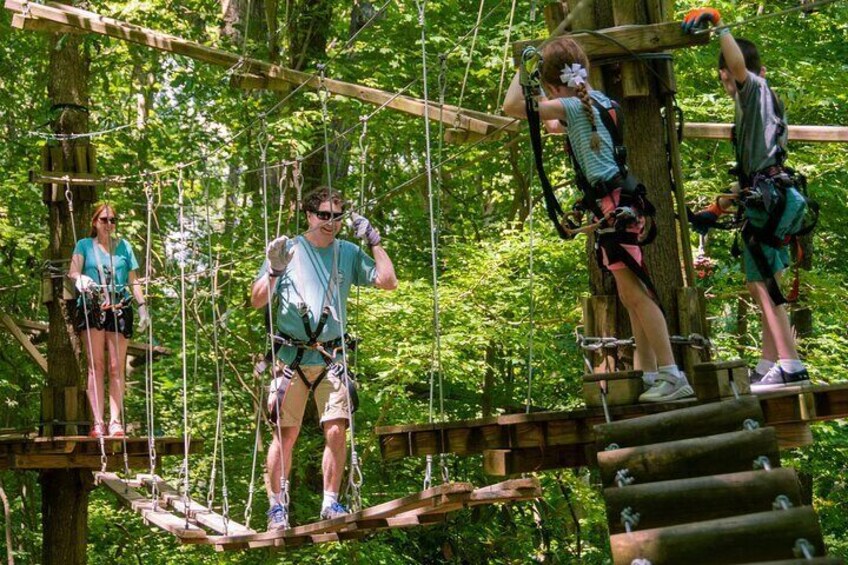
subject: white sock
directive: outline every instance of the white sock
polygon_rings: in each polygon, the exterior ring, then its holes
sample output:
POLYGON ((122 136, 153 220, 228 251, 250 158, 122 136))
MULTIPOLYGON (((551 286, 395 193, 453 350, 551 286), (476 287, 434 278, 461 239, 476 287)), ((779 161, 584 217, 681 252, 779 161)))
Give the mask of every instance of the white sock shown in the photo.
POLYGON ((277 493, 273 493, 273 492, 269 490, 269 503, 272 508, 278 504, 282 504, 282 491, 288 492, 289 488, 289 484, 287 480, 283 479, 281 482, 281 491, 277 493))
POLYGON ((673 376, 679 380, 683 377, 676 365, 669 365, 667 366, 658 366, 658 372, 673 376))
POLYGON ((765 374, 774 366, 775 362, 764 358, 761 358, 758 362, 754 370, 761 375, 765 374))
POLYGON ((322 510, 330 507, 334 503, 338 502, 338 493, 329 491, 323 491, 324 498, 322 504, 322 510))
POLYGON ((788 373, 795 373, 805 369, 803 362, 797 359, 780 359, 779 362, 780 365, 783 370, 788 373))
POLYGON ((658 375, 658 371, 643 371, 642 379, 646 386, 651 386, 654 384, 655 380, 658 375))

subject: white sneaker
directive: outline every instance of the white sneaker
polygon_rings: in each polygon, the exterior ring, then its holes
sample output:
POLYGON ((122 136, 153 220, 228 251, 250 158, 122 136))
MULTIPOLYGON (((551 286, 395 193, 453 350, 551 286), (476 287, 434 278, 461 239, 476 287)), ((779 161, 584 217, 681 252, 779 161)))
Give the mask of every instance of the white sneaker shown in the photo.
POLYGON ((638 397, 640 402, 665 402, 694 396, 694 392, 682 372, 679 378, 661 371, 656 378, 654 385, 638 397))

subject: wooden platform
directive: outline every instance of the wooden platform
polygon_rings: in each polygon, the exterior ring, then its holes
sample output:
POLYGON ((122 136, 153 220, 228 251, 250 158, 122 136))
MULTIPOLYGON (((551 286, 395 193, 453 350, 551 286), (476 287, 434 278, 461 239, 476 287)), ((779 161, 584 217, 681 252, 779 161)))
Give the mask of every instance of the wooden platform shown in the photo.
MULTIPOLYGON (((602 408, 587 408, 583 410, 506 415, 496 417, 435 424, 421 424, 380 427, 376 429, 383 458, 388 461, 405 457, 449 453, 460 455, 484 454, 484 471, 497 476, 544 469, 583 466, 594 461, 594 426, 605 422, 602 408)), ((809 425, 814 422, 848 417, 848 384, 787 388, 755 396, 760 403, 766 424, 775 428, 781 449, 808 444, 811 438, 809 425)), ((609 407, 613 420, 629 419, 698 405, 696 399, 670 403, 609 407)))
MULTIPOLYGON (((27 434, 10 434, 0 437, 0 470, 26 470, 79 468, 83 469, 100 470, 102 465, 99 440, 83 436, 47 437, 37 437, 27 434)), ((105 449, 107 457, 107 470, 124 469, 124 449, 126 448, 130 468, 145 469, 149 467, 148 444, 148 437, 130 437, 125 439, 109 438, 105 440, 105 449)), ((168 437, 155 438, 155 444, 158 456, 184 456, 184 438, 168 437)), ((191 440, 189 448, 189 453, 198 453, 202 447, 202 440, 191 440)))

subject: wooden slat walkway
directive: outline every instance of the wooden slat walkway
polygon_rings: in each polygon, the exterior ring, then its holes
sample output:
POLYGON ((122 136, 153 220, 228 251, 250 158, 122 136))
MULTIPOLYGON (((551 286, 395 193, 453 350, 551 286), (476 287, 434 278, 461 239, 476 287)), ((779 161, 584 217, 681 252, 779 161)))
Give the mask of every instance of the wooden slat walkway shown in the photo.
POLYGON ((470 483, 451 483, 434 487, 412 495, 367 508, 340 518, 321 521, 280 531, 270 531, 252 535, 218 537, 212 540, 218 551, 249 549, 267 547, 282 548, 358 538, 381 530, 425 526, 443 521, 448 513, 472 506, 530 500, 541 496, 541 489, 537 479, 516 479, 476 489, 470 483))
MULTIPOLYGON (((383 458, 388 461, 406 457, 450 453, 459 455, 484 454, 484 471, 499 476, 521 472, 554 468, 584 466, 593 462, 594 426, 605 422, 601 408, 585 408, 580 410, 507 415, 488 418, 431 424, 419 424, 377 427, 375 431, 379 438, 383 458)), ((809 423, 848 417, 848 383, 832 385, 790 387, 754 396, 760 404, 767 425, 775 427, 781 447, 801 446, 809 441, 809 423)), ((613 420, 630 419, 699 405, 695 399, 668 403, 609 407, 613 420)))

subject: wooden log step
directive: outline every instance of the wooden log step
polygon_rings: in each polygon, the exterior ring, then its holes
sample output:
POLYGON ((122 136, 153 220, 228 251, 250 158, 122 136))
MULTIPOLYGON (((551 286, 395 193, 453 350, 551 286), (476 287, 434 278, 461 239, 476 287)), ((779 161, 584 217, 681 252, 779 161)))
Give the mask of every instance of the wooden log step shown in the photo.
POLYGON ((158 506, 154 506, 152 501, 142 496, 114 473, 96 473, 96 480, 116 494, 120 500, 141 516, 147 522, 174 535, 183 543, 207 543, 207 534, 202 528, 187 522, 185 517, 179 517, 158 506))
POLYGON ((772 510, 775 501, 779 495, 784 495, 795 508, 801 506, 802 502, 798 480, 793 468, 777 468, 770 471, 761 470, 676 480, 609 488, 604 490, 610 534, 625 533, 625 528, 621 520, 622 512, 627 508, 639 514, 639 521, 633 530, 643 530, 772 510))
POLYGON ((795 542, 802 537, 813 545, 816 555, 824 555, 825 549, 816 514, 810 506, 785 510, 779 510, 641 531, 610 536, 614 565, 630 565, 635 559, 647 559, 653 565, 718 565, 744 563, 760 560, 792 559, 795 542))
POLYGON ((806 559, 802 558, 783 560, 764 562, 750 563, 745 565, 844 565, 844 561, 840 558, 834 557, 817 557, 812 559, 806 559))
POLYGON ((227 520, 221 515, 194 500, 190 500, 187 506, 181 493, 175 488, 157 476, 153 477, 149 475, 139 475, 138 480, 144 486, 152 489, 155 484, 163 502, 180 514, 186 515, 195 522, 221 535, 247 535, 257 533, 253 530, 232 520, 227 520))
POLYGON ((624 448, 673 441, 743 430, 743 422, 748 419, 756 421, 762 426, 763 417, 759 402, 756 397, 750 396, 737 399, 695 406, 669 412, 648 415, 638 418, 602 424, 595 427, 596 444, 600 452, 612 443, 624 448))
POLYGON ((603 485, 607 487, 616 486, 616 473, 625 469, 635 484, 753 470, 755 459, 762 456, 768 457, 771 467, 779 467, 779 453, 774 428, 760 428, 752 431, 748 430, 649 445, 598 452, 598 459, 603 485))

